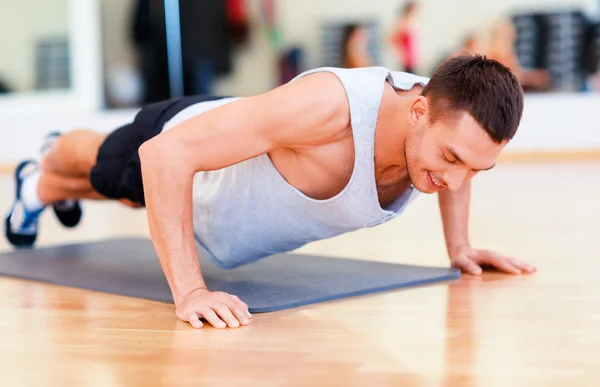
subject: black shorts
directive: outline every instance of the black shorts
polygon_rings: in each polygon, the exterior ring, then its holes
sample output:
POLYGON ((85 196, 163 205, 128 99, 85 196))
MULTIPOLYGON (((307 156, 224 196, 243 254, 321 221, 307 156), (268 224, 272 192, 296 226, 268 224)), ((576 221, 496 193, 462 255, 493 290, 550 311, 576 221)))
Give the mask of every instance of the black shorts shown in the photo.
POLYGON ((92 187, 101 194, 112 199, 128 199, 145 207, 144 193, 138 149, 146 141, 161 133, 164 124, 182 110, 196 103, 221 99, 225 97, 203 96, 191 96, 178 98, 156 103, 143 107, 132 122, 110 133, 100 147, 98 153, 95 166, 91 170, 90 179, 92 187))

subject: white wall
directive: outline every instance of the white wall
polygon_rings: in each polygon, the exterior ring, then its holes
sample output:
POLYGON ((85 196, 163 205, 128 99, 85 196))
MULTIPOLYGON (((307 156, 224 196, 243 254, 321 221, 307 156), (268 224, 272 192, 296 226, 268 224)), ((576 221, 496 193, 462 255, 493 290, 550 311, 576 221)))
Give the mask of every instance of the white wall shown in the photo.
POLYGON ((35 77, 35 43, 38 38, 56 36, 60 37, 66 36, 69 28, 67 0, 0 0, 0 51, 2 55, 0 62, 0 77, 7 82, 13 90, 33 90, 35 77))

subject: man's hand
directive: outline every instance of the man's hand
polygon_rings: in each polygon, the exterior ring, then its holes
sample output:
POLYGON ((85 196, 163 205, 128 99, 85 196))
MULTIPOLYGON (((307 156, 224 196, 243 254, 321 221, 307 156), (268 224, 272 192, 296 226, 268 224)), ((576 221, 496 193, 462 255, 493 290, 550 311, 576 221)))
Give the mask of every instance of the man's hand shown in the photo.
POLYGON ((458 268, 463 272, 479 276, 483 270, 482 266, 490 266, 511 274, 532 273, 536 271, 535 267, 490 250, 476 250, 471 248, 468 239, 468 221, 471 186, 470 179, 462 184, 461 188, 457 191, 444 190, 439 193, 439 202, 444 229, 446 244, 452 267, 458 268))
POLYGON ((513 258, 505 256, 490 250, 477 250, 465 245, 453 249, 450 254, 451 266, 459 269, 463 272, 475 275, 480 275, 483 270, 482 266, 490 266, 510 274, 530 274, 536 271, 535 267, 517 260, 513 258))
POLYGON ((236 296, 221 292, 213 292, 203 288, 195 290, 179 301, 176 307, 176 316, 183 321, 188 322, 195 328, 201 328, 203 324, 200 319, 203 318, 210 323, 213 327, 222 329, 227 327, 236 328, 242 325, 246 325, 250 324, 252 317, 248 310, 248 306, 236 296))

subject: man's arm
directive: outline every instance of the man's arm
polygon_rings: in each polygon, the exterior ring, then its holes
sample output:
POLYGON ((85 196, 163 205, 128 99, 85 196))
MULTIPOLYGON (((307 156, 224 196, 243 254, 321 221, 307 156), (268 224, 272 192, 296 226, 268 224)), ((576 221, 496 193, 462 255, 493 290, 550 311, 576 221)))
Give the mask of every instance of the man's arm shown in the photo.
POLYGON ((453 192, 448 189, 439 192, 438 199, 442 220, 447 251, 451 257, 462 247, 470 247, 468 235, 468 226, 470 205, 471 185, 471 181, 467 180, 458 190, 453 192))
POLYGON ((179 317, 197 327, 202 325, 198 316, 204 317, 215 326, 224 327, 222 319, 235 326, 247 311, 247 306, 234 296, 214 300, 214 295, 207 291, 198 259, 193 232, 192 190, 193 178, 196 172, 220 169, 279 148, 321 144, 337 137, 349 122, 349 109, 343 88, 335 76, 326 72, 306 77, 261 95, 244 99, 230 103, 189 119, 143 144, 139 150, 150 233, 162 267, 172 291, 179 317), (225 305, 230 309, 221 306, 217 308, 212 304, 225 305))
POLYGON ((447 189, 439 192, 439 203, 447 249, 452 266, 474 275, 482 274, 482 265, 490 265, 511 274, 532 273, 536 271, 535 267, 490 250, 476 250, 471 247, 468 235, 468 228, 471 192, 471 180, 464 182, 460 189, 454 192, 447 189))

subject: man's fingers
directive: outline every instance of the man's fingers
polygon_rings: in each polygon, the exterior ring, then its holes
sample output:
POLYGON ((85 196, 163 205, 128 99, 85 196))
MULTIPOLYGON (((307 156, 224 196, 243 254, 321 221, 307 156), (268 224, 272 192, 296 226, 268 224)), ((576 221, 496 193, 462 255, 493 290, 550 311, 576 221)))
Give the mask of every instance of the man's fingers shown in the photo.
POLYGON ((246 303, 245 303, 238 297, 234 295, 230 296, 236 305, 236 309, 239 309, 243 311, 250 320, 252 318, 252 316, 246 303))
POLYGON ((206 320, 214 327, 220 329, 226 328, 227 324, 220 319, 217 315, 213 309, 206 307, 199 311, 199 312, 205 320, 206 320))
POLYGON ((473 275, 479 275, 483 272, 482 271, 481 267, 474 262, 469 259, 465 258, 460 258, 453 261, 453 266, 460 269, 464 272, 466 272, 473 275))
POLYGON ((233 314, 242 325, 246 325, 250 324, 251 320, 251 314, 249 313, 247 305, 243 302, 236 296, 233 295, 227 299, 225 303, 233 314))
POLYGON ((512 264, 509 258, 504 257, 496 254, 488 253, 486 258, 482 259, 482 262, 495 266, 495 267, 504 271, 508 273, 515 274, 521 274, 521 270, 519 267, 512 264))
POLYGON ((518 268, 522 271, 528 273, 533 273, 536 271, 536 267, 533 266, 529 264, 519 261, 515 259, 511 258, 509 260, 513 266, 517 267, 518 268))
POLYGON ((231 309, 238 319, 243 325, 249 325, 253 317, 249 311, 247 304, 242 301, 236 296, 232 296, 232 302, 231 309))
POLYGON ((251 317, 251 315, 249 311, 249 309, 246 303, 242 301, 239 297, 235 295, 231 295, 231 299, 241 308, 245 310, 249 317, 251 317))
POLYGON ((240 326, 240 322, 233 314, 229 306, 224 303, 220 303, 213 308, 222 320, 226 322, 229 327, 236 328, 240 326))
POLYGON ((251 320, 251 318, 247 310, 241 307, 240 307, 238 303, 232 302, 230 306, 229 307, 231 311, 236 318, 241 324, 242 325, 246 325, 250 324, 251 320))
POLYGON ((188 316, 187 320, 192 326, 193 327, 198 329, 203 327, 203 323, 201 321, 199 317, 196 313, 193 313, 188 316))
POLYGON ((491 265, 498 269, 511 274, 532 273, 536 272, 536 268, 533 266, 510 257, 505 256, 491 250, 479 250, 470 258, 474 261, 479 264, 491 265))

